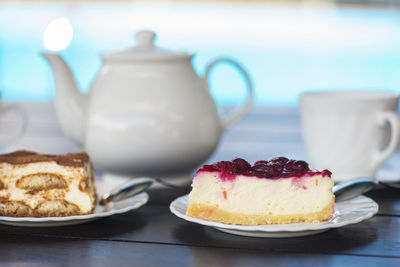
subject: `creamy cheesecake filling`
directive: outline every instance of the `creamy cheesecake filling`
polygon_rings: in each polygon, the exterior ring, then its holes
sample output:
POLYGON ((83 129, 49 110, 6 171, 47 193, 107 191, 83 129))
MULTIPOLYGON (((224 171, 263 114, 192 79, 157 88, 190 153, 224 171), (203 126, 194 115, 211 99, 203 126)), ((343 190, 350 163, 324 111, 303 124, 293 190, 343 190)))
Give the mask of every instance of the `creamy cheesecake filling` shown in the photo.
POLYGON ((202 219, 224 223, 248 225, 292 223, 297 222, 318 222, 327 220, 332 217, 334 206, 334 196, 332 192, 333 183, 330 177, 331 173, 327 170, 319 171, 311 170, 306 162, 286 159, 288 158, 280 157, 268 161, 264 160, 258 161, 251 165, 243 159, 235 159, 231 161, 222 161, 209 165, 205 165, 197 171, 197 176, 193 179, 192 190, 189 196, 187 215, 202 219))
POLYGON ((273 179, 267 179, 238 175, 234 181, 224 181, 220 179, 217 172, 203 172, 194 178, 189 202, 192 204, 204 204, 231 212, 244 214, 281 215, 320 211, 332 203, 332 197, 330 193, 333 185, 332 181, 321 175, 316 175, 309 177, 300 177, 273 179))

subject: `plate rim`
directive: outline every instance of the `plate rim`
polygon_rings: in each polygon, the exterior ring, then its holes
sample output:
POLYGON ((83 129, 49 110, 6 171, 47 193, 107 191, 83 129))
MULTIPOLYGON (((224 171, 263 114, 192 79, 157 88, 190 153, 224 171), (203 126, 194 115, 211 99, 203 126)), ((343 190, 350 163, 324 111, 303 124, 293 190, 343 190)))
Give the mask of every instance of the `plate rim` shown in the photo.
MULTIPOLYGON (((189 198, 189 194, 178 197, 172 201, 169 207, 171 212, 176 216, 187 221, 203 225, 212 227, 217 229, 220 228, 231 230, 241 231, 248 232, 262 232, 266 233, 277 232, 290 232, 313 231, 317 231, 325 229, 327 230, 341 227, 352 224, 355 224, 372 217, 378 212, 379 207, 377 203, 370 198, 363 195, 357 197, 350 200, 334 203, 343 205, 352 201, 363 200, 368 202, 373 205, 373 210, 369 211, 364 215, 351 220, 347 220, 342 222, 336 223, 331 223, 334 218, 327 222, 317 223, 304 223, 282 224, 270 224, 250 226, 227 224, 203 220, 188 216, 178 211, 175 207, 180 202, 189 198)), ((335 213, 339 211, 335 211, 335 213)))
MULTIPOLYGON (((55 223, 59 222, 60 223, 64 222, 77 221, 81 221, 92 220, 111 216, 113 215, 125 213, 129 211, 137 209, 146 204, 149 200, 149 196, 145 191, 139 194, 128 199, 132 201, 136 201, 132 204, 121 208, 111 209, 112 210, 83 215, 79 215, 59 217, 20 217, 0 216, 0 223, 6 222, 17 223, 42 223, 44 224, 53 222, 55 223)), ((97 202, 96 205, 100 205, 97 202)))

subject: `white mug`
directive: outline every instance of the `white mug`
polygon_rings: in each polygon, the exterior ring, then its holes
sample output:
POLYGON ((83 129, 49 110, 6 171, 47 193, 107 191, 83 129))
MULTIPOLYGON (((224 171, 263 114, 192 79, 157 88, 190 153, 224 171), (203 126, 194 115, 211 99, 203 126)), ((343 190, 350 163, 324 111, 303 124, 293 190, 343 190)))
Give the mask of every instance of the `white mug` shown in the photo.
POLYGON ((316 92, 304 93, 300 95, 300 102, 302 134, 306 150, 312 166, 317 169, 328 169, 333 173, 332 178, 338 182, 360 177, 369 177, 374 178, 378 169, 385 161, 391 155, 396 151, 400 141, 400 121, 397 111, 398 107, 399 95, 394 93, 367 91, 326 91, 324 92, 316 92))

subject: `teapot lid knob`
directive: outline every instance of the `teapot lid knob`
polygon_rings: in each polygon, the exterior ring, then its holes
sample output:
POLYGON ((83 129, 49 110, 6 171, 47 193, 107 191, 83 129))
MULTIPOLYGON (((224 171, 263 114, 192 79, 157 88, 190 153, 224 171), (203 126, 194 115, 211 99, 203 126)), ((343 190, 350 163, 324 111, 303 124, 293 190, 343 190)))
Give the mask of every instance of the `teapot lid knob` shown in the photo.
POLYGON ((153 31, 147 30, 141 30, 136 33, 135 36, 137 43, 135 46, 120 50, 117 50, 102 54, 103 59, 111 60, 124 61, 133 61, 137 60, 142 62, 146 60, 150 60, 183 59, 191 59, 194 54, 191 53, 176 51, 165 49, 161 47, 157 47, 154 42, 157 35, 153 31))
POLYGON ((154 40, 156 36, 156 35, 154 32, 146 30, 141 30, 143 31, 138 31, 135 35, 135 36, 137 40, 137 46, 142 47, 154 47, 154 40))

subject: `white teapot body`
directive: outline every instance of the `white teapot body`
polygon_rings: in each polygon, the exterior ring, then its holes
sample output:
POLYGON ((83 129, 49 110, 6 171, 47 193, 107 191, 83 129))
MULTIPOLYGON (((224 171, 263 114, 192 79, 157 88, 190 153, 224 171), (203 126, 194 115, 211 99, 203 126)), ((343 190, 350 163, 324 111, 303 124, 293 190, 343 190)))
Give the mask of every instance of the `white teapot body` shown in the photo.
MULTIPOLYGON (((107 172, 135 176, 144 175, 162 177, 190 174, 193 169, 205 161, 216 148, 224 128, 238 119, 248 111, 252 103, 252 87, 250 79, 244 70, 238 63, 226 58, 214 60, 208 67, 204 77, 199 77, 195 72, 191 63, 192 54, 175 55, 160 53, 155 56, 135 51, 135 55, 124 53, 113 54, 103 56, 103 65, 93 83, 88 95, 79 94, 70 70, 58 54, 44 54, 54 72, 56 84, 56 110, 61 126, 67 134, 83 146, 96 166, 107 172), (215 104, 209 92, 208 83, 208 74, 212 67, 219 62, 226 62, 232 64, 242 72, 248 84, 248 99, 244 105, 225 118, 220 118, 215 104)), ((147 37, 139 46, 142 51, 149 42, 147 37)))

